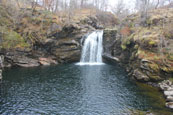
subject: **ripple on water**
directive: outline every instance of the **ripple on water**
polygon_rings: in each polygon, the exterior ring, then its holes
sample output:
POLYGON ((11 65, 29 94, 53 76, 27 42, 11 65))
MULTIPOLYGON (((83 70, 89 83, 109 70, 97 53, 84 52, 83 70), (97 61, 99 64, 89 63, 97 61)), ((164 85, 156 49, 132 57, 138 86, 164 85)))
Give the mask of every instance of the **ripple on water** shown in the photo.
MULTIPOLYGON (((44 114, 77 115, 119 115, 126 114, 126 111, 133 110, 147 110, 157 108, 150 103, 155 103, 156 100, 150 98, 150 96, 146 95, 145 91, 137 86, 133 81, 129 80, 125 71, 120 67, 116 65, 110 65, 104 64, 93 66, 87 65, 65 64, 66 65, 53 66, 47 67, 29 68, 17 68, 13 69, 5 70, 3 74, 4 74, 3 87, 1 87, 0 100, 0 114, 39 114, 44 114)), ((163 107, 159 106, 159 110, 165 110, 163 107)))

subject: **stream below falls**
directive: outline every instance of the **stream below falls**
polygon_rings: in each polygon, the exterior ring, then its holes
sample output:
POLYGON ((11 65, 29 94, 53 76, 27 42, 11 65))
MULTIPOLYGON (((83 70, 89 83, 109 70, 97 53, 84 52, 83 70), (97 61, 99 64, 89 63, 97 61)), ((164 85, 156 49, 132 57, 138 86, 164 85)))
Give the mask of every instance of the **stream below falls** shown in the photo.
POLYGON ((47 67, 25 68, 16 68, 8 69, 4 70, 3 77, 3 81, 0 88, 0 114, 3 115, 51 115, 49 114, 58 115, 130 115, 131 112, 138 111, 155 111, 159 113, 163 113, 169 115, 169 110, 164 107, 164 102, 162 94, 155 89, 135 82, 129 79, 125 70, 117 65, 103 64, 105 65, 92 65, 94 66, 86 65, 81 66, 74 64, 62 64, 64 65, 51 66, 47 67))

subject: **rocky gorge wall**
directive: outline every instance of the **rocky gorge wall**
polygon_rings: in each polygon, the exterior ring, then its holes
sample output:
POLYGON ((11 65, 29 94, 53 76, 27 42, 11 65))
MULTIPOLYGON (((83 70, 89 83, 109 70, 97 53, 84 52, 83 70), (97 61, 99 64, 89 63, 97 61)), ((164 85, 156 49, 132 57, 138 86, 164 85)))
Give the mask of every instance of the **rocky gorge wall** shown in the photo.
POLYGON ((173 21, 172 23, 173 15, 173 8, 169 9, 159 9, 149 12, 149 16, 144 22, 140 22, 140 18, 139 14, 129 16, 119 25, 118 29, 106 29, 104 35, 105 43, 109 43, 106 45, 104 45, 105 52, 103 58, 111 60, 120 64, 125 67, 130 77, 140 82, 143 82, 160 88, 164 93, 165 97, 167 101, 166 106, 173 109, 173 102, 172 98, 173 84, 172 85, 173 79, 173 45, 172 47, 173 41, 173 36, 172 29, 173 21), (167 14, 164 13, 167 12, 167 14))
MULTIPOLYGON (((103 57, 108 60, 117 62, 125 67, 130 77, 131 77, 138 81, 143 82, 150 84, 154 84, 160 87, 164 91, 171 91, 166 97, 172 96, 172 89, 167 87, 173 87, 170 82, 166 83, 161 81, 166 80, 172 81, 173 77, 173 54, 172 50, 173 38, 172 30, 173 10, 171 9, 165 11, 165 9, 160 9, 153 11, 149 13, 150 17, 144 22, 140 22, 140 16, 136 14, 129 16, 118 24, 115 17, 109 14, 102 14, 98 15, 98 12, 91 15, 91 10, 87 15, 85 11, 80 13, 78 11, 75 16, 70 20, 66 21, 62 18, 60 19, 56 16, 50 13, 46 13, 43 11, 38 11, 32 12, 29 9, 25 11, 25 14, 21 14, 22 10, 20 10, 19 14, 20 20, 17 24, 11 21, 13 17, 12 13, 4 12, 9 9, 0 8, 0 14, 4 18, 0 18, 0 79, 2 79, 2 68, 11 67, 33 67, 37 66, 63 63, 74 62, 79 61, 81 53, 81 39, 89 33, 98 29, 104 29, 104 38, 103 42, 104 50, 103 57), (168 14, 165 17, 165 12, 168 14), (158 83, 162 83, 159 86, 158 83), (145 23, 145 26, 142 24, 145 23)), ((168 105, 173 108, 172 100, 168 105)), ((67 17, 64 19, 68 19, 67 17)))
MULTIPOLYGON (((61 63, 76 62, 80 60, 81 50, 81 39, 89 33, 98 29, 103 29, 103 26, 111 26, 116 22, 116 18, 110 13, 104 12, 100 13, 92 10, 86 9, 78 11, 73 11, 74 14, 69 21, 69 16, 65 13, 61 17, 53 14, 53 13, 40 10, 35 10, 34 12, 30 9, 21 9, 17 10, 19 19, 14 19, 13 13, 11 7, 5 6, 0 6, 0 16, 3 17, 0 21, 0 55, 4 58, 0 58, 0 65, 1 63, 0 69, 10 67, 32 67, 44 65, 58 64, 61 63), (12 20, 18 20, 17 24, 12 20), (107 21, 107 17, 109 18, 107 21)), ((0 78, 2 78, 1 74, 2 72, 0 70, 0 78)))

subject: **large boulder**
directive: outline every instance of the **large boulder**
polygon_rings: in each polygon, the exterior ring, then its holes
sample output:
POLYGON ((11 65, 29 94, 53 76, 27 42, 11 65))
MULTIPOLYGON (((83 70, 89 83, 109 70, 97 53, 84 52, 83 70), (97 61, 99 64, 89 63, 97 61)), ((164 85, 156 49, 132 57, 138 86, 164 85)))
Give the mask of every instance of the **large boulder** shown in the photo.
POLYGON ((136 79, 139 81, 144 82, 146 82, 150 80, 150 78, 139 70, 137 68, 135 71, 134 69, 133 75, 135 78, 136 79))
POLYGON ((79 42, 77 38, 77 40, 74 38, 61 38, 63 39, 56 40, 52 40, 46 41, 48 42, 44 45, 49 48, 47 48, 47 49, 50 54, 56 57, 56 59, 59 63, 68 62, 75 62, 80 60, 81 50, 80 39, 79 42))
POLYGON ((166 104, 166 108, 167 107, 171 109, 173 109, 173 102, 167 102, 166 104))

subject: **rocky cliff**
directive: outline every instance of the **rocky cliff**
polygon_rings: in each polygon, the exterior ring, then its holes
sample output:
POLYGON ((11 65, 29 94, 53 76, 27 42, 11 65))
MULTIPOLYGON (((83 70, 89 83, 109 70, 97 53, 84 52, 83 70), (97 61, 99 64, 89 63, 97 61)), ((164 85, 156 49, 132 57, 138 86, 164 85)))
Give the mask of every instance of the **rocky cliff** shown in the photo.
POLYGON ((81 10, 73 11, 73 16, 70 15, 70 19, 67 12, 62 12, 58 15, 47 11, 41 10, 22 9, 13 9, 7 6, 0 6, 0 16, 2 17, 0 20, 0 38, 1 42, 0 47, 0 52, 4 57, 4 67, 18 66, 23 67, 32 67, 42 65, 46 65, 62 63, 79 61, 80 57, 81 47, 81 38, 88 33, 97 29, 103 29, 103 26, 111 26, 116 23, 116 18, 111 13, 105 12, 99 12, 94 10, 86 9, 81 10), (17 12, 17 14, 14 15, 14 12, 17 12))
MULTIPOLYGON (((166 9, 168 8, 163 8, 161 9, 157 9, 149 12, 146 20, 141 20, 140 14, 134 14, 129 16, 121 22, 121 24, 116 26, 116 29, 106 29, 104 35, 105 43, 109 43, 105 47, 104 57, 117 61, 126 68, 130 76, 138 81, 147 83, 152 84, 161 88, 165 92, 166 90, 166 98, 173 98, 170 96, 173 90, 172 89, 173 86, 171 82, 173 78, 173 20, 173 8, 166 9), (167 86, 165 82, 162 83, 163 80, 169 80, 167 86), (156 84, 160 82, 160 85, 156 84), (168 96, 169 93, 169 97, 168 96)), ((172 100, 168 99, 167 107, 173 108, 172 100)))
POLYGON ((105 42, 110 41, 108 46, 104 46, 106 47, 105 53, 106 53, 114 57, 117 57, 123 64, 127 66, 128 65, 127 69, 134 77, 136 79, 140 81, 146 82, 153 81, 153 82, 157 81, 161 81, 165 79, 170 79, 173 75, 173 45, 172 47, 173 41, 172 25, 173 23, 172 21, 173 17, 173 9, 160 9, 149 12, 149 16, 145 22, 140 22, 140 17, 138 14, 127 17, 122 23, 121 27, 118 29, 110 29, 105 30, 105 42), (145 23, 145 26, 142 24, 145 23), (164 13, 167 12, 167 14, 164 13))

